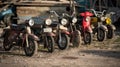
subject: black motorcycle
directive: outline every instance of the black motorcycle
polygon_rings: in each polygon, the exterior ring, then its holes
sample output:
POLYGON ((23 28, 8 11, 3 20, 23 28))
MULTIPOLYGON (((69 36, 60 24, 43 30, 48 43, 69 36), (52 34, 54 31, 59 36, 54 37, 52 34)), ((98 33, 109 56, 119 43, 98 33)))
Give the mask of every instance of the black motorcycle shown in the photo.
POLYGON ((53 52, 54 51, 54 47, 55 43, 54 38, 55 34, 53 32, 52 28, 49 26, 52 24, 52 20, 48 18, 44 20, 42 19, 40 18, 42 17, 33 17, 32 19, 34 20, 35 24, 36 25, 32 26, 32 32, 34 32, 34 34, 38 36, 40 40, 39 39, 38 43, 43 44, 44 44, 44 48, 47 48, 49 52, 53 52))
POLYGON ((96 11, 93 9, 90 10, 94 13, 95 17, 93 18, 91 18, 91 22, 94 22, 93 26, 93 34, 97 33, 97 37, 98 41, 102 41, 106 40, 107 31, 108 31, 107 27, 104 25, 103 24, 103 23, 105 20, 104 14, 105 10, 102 11, 104 12, 96 11), (94 21, 94 20, 95 20, 96 21, 94 21))
POLYGON ((52 19, 53 23, 51 26, 52 26, 54 34, 55 33, 56 34, 55 39, 56 43, 57 43, 59 48, 62 50, 63 50, 69 47, 69 36, 68 35, 70 34, 67 28, 67 27, 64 26, 68 23, 67 19, 63 18, 63 17, 58 15, 56 12, 57 11, 52 11, 54 10, 50 11, 50 18, 52 19))
POLYGON ((8 28, 4 29, 3 34, 4 39, 3 44, 3 48, 4 46, 5 51, 9 51, 13 46, 18 46, 23 47, 25 52, 26 56, 32 56, 36 54, 37 52, 38 46, 37 41, 39 40, 37 36, 31 33, 31 29, 30 26, 34 25, 34 22, 30 19, 31 20, 26 20, 24 23, 20 24, 12 24, 11 23, 10 28, 8 28))
POLYGON ((77 30, 76 26, 77 18, 75 16, 71 16, 66 13, 63 13, 63 17, 67 19, 68 20, 68 24, 66 26, 68 29, 70 33, 69 37, 70 35, 70 41, 73 45, 73 47, 79 47, 79 46, 81 43, 81 34, 79 30, 77 30))

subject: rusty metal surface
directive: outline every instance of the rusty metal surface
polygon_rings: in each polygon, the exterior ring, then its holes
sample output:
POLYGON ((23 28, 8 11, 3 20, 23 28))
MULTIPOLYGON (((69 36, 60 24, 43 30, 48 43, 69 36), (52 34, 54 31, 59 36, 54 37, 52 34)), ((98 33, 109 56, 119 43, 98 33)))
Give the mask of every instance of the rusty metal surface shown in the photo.
MULTIPOLYGON (((43 7, 51 7, 49 6, 55 7, 53 6, 57 7, 56 6, 58 7, 61 6, 65 6, 69 5, 69 1, 63 1, 65 2, 59 1, 20 1, 18 2, 14 1, 10 3, 13 3, 14 5, 21 6, 30 6, 43 7)), ((5 3, 0 3, 1 4, 9 4, 10 2, 3 2, 5 3)))

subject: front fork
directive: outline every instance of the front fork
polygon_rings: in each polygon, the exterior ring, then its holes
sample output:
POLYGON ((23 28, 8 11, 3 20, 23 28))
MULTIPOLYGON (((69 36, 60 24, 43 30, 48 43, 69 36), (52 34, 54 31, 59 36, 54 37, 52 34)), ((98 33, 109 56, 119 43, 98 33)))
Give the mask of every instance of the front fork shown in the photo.
POLYGON ((49 43, 48 42, 48 38, 46 37, 54 37, 56 35, 54 33, 50 32, 46 33, 45 33, 44 39, 45 37, 45 43, 44 48, 46 48, 47 47, 49 43))
POLYGON ((28 25, 26 28, 26 37, 25 35, 26 39, 25 37, 27 47, 29 47, 28 38, 28 34, 31 34, 31 29, 28 25))
POLYGON ((37 35, 32 34, 31 29, 28 25, 26 28, 26 30, 25 39, 27 47, 29 47, 28 37, 29 39, 29 37, 34 40, 37 41, 39 41, 39 37, 35 36, 37 35))

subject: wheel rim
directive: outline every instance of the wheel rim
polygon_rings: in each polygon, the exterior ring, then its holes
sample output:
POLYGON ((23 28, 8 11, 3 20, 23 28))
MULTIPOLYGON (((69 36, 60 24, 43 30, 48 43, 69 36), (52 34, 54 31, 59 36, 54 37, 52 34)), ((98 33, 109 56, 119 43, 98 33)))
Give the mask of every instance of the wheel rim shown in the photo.
POLYGON ((67 44, 67 38, 66 37, 62 35, 61 38, 61 42, 60 40, 59 44, 61 47, 65 47, 67 44))
POLYGON ((103 41, 105 37, 105 31, 100 29, 97 34, 98 38, 98 40, 103 41))
POLYGON ((47 37, 48 39, 47 40, 48 44, 47 49, 48 47, 48 51, 53 52, 53 43, 54 45, 53 40, 51 37, 47 37))
POLYGON ((35 49, 35 47, 34 40, 33 42, 30 38, 28 41, 28 43, 29 47, 26 46, 25 49, 26 49, 26 53, 29 54, 33 54, 35 49))
POLYGON ((86 32, 88 33, 85 33, 85 41, 86 43, 90 43, 91 39, 91 37, 90 33, 86 32))

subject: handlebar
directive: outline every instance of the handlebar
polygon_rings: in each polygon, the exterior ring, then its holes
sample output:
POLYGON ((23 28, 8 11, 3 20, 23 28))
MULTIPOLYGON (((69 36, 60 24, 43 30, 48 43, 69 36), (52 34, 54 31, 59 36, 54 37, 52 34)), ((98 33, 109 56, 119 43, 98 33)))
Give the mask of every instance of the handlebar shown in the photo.
POLYGON ((63 16, 71 17, 69 14, 65 13, 63 13, 63 16))
POLYGON ((96 17, 97 16, 103 16, 106 11, 106 10, 101 11, 103 12, 97 11, 93 10, 95 9, 91 9, 90 8, 91 12, 92 10, 96 17))
POLYGON ((56 15, 57 17, 61 17, 56 13, 58 12, 51 10, 50 13, 52 13, 56 15))

